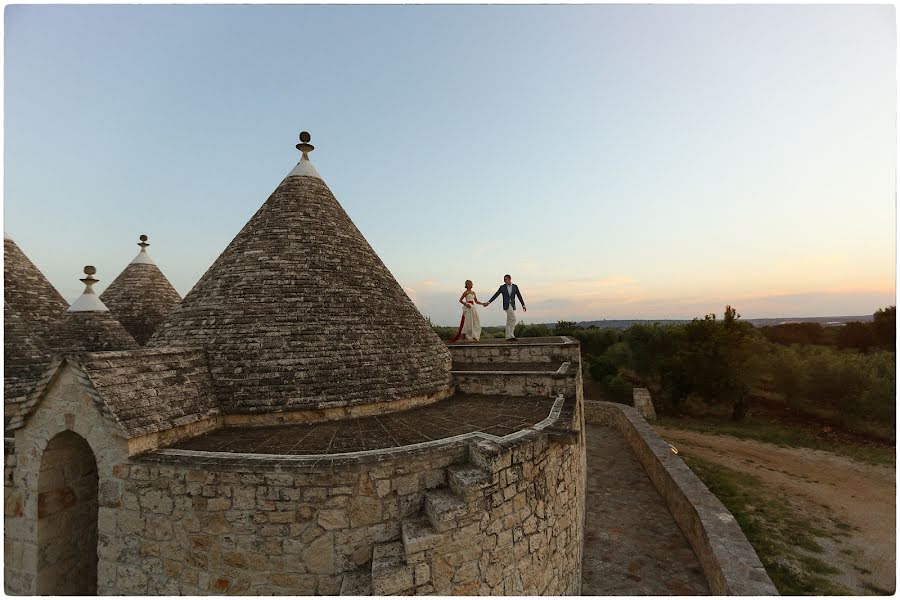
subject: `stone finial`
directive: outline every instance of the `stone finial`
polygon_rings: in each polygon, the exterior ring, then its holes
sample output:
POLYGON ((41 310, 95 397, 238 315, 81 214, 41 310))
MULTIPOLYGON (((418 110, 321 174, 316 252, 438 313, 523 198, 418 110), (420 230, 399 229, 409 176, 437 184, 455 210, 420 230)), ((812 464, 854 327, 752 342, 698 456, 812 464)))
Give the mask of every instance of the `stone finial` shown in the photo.
POLYGON ((84 268, 84 273, 88 276, 79 280, 86 284, 85 294, 93 294, 94 292, 92 288, 93 284, 100 280, 94 278, 93 275, 96 274, 96 267, 87 264, 84 268))
POLYGON ((150 257, 147 251, 147 247, 149 246, 148 237, 146 234, 141 234, 139 237, 140 240, 138 244, 141 248, 137 256, 134 258, 130 264, 147 264, 154 265, 155 263, 150 257))
POLYGON ((295 146, 302 154, 301 160, 309 160, 308 154, 314 150, 314 145, 309 144, 311 137, 309 133, 305 131, 302 131, 299 136, 301 143, 295 146))
POLYGON ((96 272, 96 267, 87 264, 84 268, 85 277, 80 279, 86 286, 84 291, 80 297, 69 307, 68 312, 108 311, 108 309, 102 302, 93 290, 93 285, 100 280, 93 277, 96 272))

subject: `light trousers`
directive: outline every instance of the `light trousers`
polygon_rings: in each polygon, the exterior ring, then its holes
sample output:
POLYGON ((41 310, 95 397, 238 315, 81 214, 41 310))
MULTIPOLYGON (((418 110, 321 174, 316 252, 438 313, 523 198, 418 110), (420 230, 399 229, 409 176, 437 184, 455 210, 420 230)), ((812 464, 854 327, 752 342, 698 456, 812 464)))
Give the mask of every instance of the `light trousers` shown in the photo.
POLYGON ((511 305, 506 309, 507 320, 506 323, 506 339, 514 338, 514 332, 516 324, 516 318, 515 311, 511 305))

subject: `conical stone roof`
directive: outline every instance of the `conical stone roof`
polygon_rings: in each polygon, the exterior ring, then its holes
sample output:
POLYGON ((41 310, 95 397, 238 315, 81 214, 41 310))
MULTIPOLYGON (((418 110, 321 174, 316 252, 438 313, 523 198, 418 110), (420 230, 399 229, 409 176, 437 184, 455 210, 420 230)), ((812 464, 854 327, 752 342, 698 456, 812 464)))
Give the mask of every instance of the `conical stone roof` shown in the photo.
POLYGON ((50 364, 52 359, 50 351, 31 326, 8 302, 4 302, 4 430, 6 431, 9 420, 18 414, 19 408, 26 399, 50 364))
POLYGON ((112 314, 140 345, 145 345, 159 325, 175 308, 182 299, 146 251, 147 244, 147 235, 141 235, 139 245, 141 249, 135 258, 106 289, 100 296, 101 301, 107 306, 112 314))
POLYGON ((99 281, 92 276, 97 271, 91 266, 86 266, 84 271, 88 276, 80 280, 86 284, 85 292, 74 302, 60 322, 51 327, 48 338, 48 345, 53 352, 58 354, 135 349, 139 347, 133 338, 113 316, 92 289, 93 284, 99 281))
POLYGON ((21 319, 25 320, 34 333, 45 340, 51 326, 63 318, 69 306, 67 302, 11 238, 4 235, 4 299, 21 319))
POLYGON ((366 403, 420 396, 447 389, 451 385, 449 352, 348 216, 307 158, 311 147, 301 133, 303 157, 157 331, 147 346, 194 346, 206 348, 219 400, 225 412, 261 412, 366 403))

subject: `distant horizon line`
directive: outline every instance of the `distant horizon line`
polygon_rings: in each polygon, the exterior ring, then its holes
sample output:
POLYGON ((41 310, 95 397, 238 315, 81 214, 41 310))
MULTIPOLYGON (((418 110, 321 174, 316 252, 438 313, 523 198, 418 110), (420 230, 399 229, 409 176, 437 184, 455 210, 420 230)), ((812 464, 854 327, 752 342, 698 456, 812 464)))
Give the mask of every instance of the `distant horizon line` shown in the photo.
MULTIPOLYGON (((529 325, 554 325, 560 321, 573 322, 577 324, 604 322, 621 322, 625 321, 636 322, 655 322, 690 321, 703 318, 701 315, 692 317, 668 317, 618 318, 581 319, 575 320, 562 319, 555 321, 529 321, 523 318, 518 323, 529 325)), ((740 317, 741 321, 786 320, 792 320, 802 322, 816 322, 807 320, 822 320, 831 319, 836 320, 863 319, 874 320, 874 312, 861 315, 822 315, 818 316, 808 315, 804 316, 740 317)), ((457 325, 453 324, 446 325, 432 322, 432 325, 443 327, 457 325)), ((501 325, 484 325, 484 327, 504 327, 501 325)))

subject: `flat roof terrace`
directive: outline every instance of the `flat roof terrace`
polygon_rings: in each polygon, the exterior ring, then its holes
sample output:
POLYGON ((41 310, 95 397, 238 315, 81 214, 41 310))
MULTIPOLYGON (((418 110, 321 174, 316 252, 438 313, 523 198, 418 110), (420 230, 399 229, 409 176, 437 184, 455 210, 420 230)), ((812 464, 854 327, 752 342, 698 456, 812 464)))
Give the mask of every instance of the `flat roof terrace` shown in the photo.
POLYGON ((231 453, 285 455, 292 456, 329 455, 378 450, 385 450, 433 442, 477 432, 500 437, 530 428, 550 418, 557 399, 546 397, 520 397, 462 394, 458 394, 451 398, 425 407, 381 415, 309 424, 224 428, 193 438, 179 442, 169 448, 180 450, 231 453))

